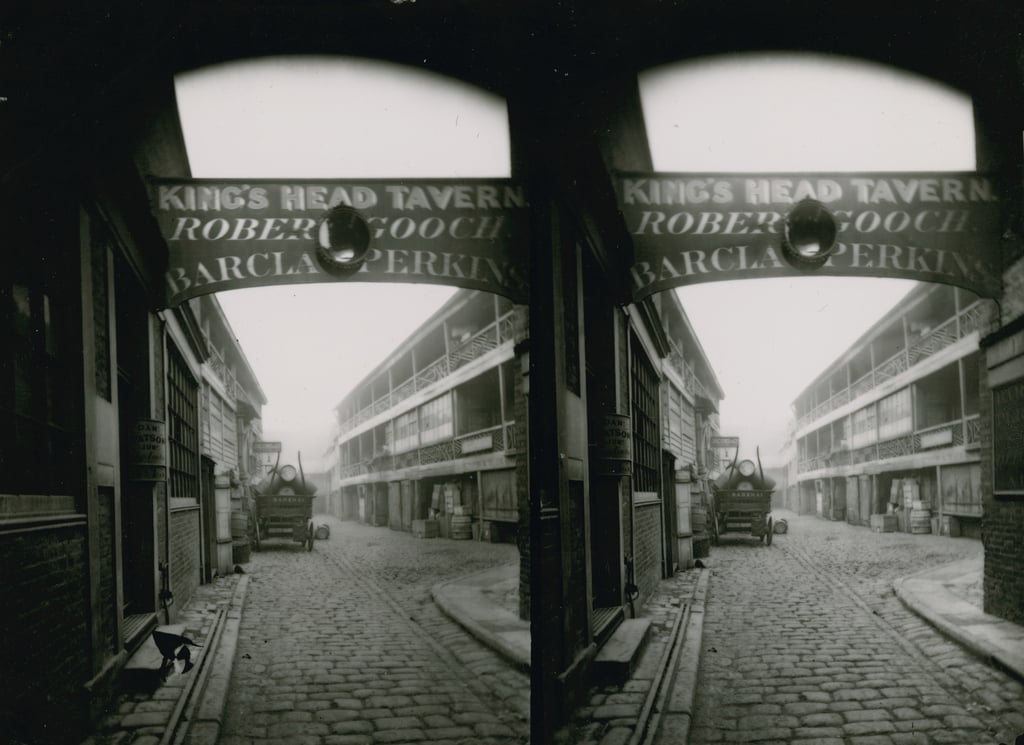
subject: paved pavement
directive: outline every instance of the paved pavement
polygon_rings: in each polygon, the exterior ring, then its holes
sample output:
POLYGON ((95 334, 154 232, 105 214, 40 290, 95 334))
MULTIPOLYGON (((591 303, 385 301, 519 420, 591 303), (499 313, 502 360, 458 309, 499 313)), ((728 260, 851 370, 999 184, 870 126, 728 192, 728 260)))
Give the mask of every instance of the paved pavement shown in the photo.
MULTIPOLYGON (((914 611, 935 605, 929 593, 919 593, 920 606, 908 608, 892 589, 897 579, 956 561, 975 561, 982 555, 979 541, 925 535, 881 534, 840 523, 782 513, 790 529, 769 548, 728 534, 710 557, 713 576, 705 617, 698 688, 689 739, 691 743, 748 742, 836 745, 900 745, 904 743, 1009 743, 1024 730, 1024 685, 942 634, 914 611)), ((961 576, 956 587, 973 586, 961 576)), ((678 739, 664 738, 654 742, 677 743, 678 739)))
POLYGON ((407 533, 324 519, 332 534, 309 553, 285 542, 266 543, 247 568, 251 582, 239 632, 238 647, 219 735, 222 745, 281 743, 368 745, 412 742, 518 744, 528 740, 529 675, 511 666, 440 612, 430 596, 431 585, 460 573, 502 565, 518 557, 515 546, 437 539, 418 539, 407 533))
MULTIPOLYGON (((1016 666, 1023 629, 990 618, 979 624, 981 547, 975 540, 879 533, 780 511, 791 529, 769 548, 726 537, 703 570, 684 571, 662 582, 641 614, 653 620, 649 640, 632 678, 622 686, 598 687, 557 739, 567 745, 643 745, 756 741, 865 745, 911 743, 1010 743, 1024 728, 1024 692, 1016 666)), ((317 666, 335 633, 293 642, 288 657, 303 649, 301 662, 251 662, 265 646, 240 619, 243 600, 248 616, 259 596, 260 615, 282 629, 323 604, 335 628, 361 628, 360 642, 345 648, 358 666, 374 662, 359 652, 361 644, 378 650, 386 636, 393 661, 407 660, 414 650, 461 665, 479 685, 461 693, 462 722, 452 721, 454 742, 525 742, 530 684, 523 669, 529 658, 528 624, 515 616, 515 591, 518 575, 514 546, 508 556, 476 551, 503 547, 438 540, 420 541, 398 533, 416 552, 428 544, 444 559, 454 550, 473 552, 452 575, 433 583, 425 563, 375 553, 390 531, 329 520, 332 540, 317 543, 314 554, 355 577, 352 605, 315 599, 339 595, 336 588, 309 586, 302 603, 267 600, 259 563, 267 557, 285 560, 271 570, 299 588, 303 553, 281 550, 259 555, 246 571, 202 587, 182 616, 190 635, 204 645, 195 679, 174 678, 150 696, 123 697, 88 745, 226 742, 378 742, 373 733, 417 738, 427 722, 448 725, 428 704, 395 697, 390 704, 416 707, 417 728, 384 705, 371 712, 394 729, 343 733, 357 719, 316 716, 318 711, 340 711, 371 699, 324 689, 320 700, 303 691, 274 703, 260 678, 288 685, 290 670, 306 664, 327 688, 332 674, 317 666), (234 714, 225 694, 233 665, 238 670, 237 689, 260 691, 234 714), (488 734, 460 730, 497 706, 505 712, 488 734), (379 609, 409 615, 409 627, 380 633, 379 609), (361 595, 372 598, 379 615, 353 617, 361 595), (271 733, 268 715, 275 710, 288 714, 271 733), (499 665, 479 641, 507 662, 499 665), (455 618, 466 631, 455 629, 445 617, 455 618)), ((443 674, 438 695, 450 698, 456 681, 443 674)), ((396 697, 418 695, 397 685, 387 693, 396 697)))

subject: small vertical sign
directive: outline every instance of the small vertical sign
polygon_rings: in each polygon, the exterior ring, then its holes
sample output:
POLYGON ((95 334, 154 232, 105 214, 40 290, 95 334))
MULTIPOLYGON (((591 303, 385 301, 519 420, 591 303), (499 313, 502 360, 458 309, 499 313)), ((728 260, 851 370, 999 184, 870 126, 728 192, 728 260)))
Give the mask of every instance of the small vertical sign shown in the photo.
POLYGON ((137 481, 166 481, 166 425, 164 421, 152 419, 137 419, 134 426, 132 446, 132 462, 128 464, 129 479, 137 481))
POLYGON ((607 414, 604 418, 600 443, 598 443, 598 470, 603 475, 625 476, 632 474, 632 430, 629 416, 616 414, 607 414))

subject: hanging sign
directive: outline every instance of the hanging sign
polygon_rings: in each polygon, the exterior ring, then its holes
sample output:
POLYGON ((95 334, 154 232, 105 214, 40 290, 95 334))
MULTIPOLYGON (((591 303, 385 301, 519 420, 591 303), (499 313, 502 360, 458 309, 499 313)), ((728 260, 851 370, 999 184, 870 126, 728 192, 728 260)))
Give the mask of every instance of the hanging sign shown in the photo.
POLYGON ((151 208, 168 245, 169 259, 166 281, 166 303, 169 308, 191 297, 224 290, 256 286, 335 281, 411 282, 449 285, 499 293, 519 303, 527 303, 527 205, 523 186, 502 179, 309 181, 175 180, 153 179, 150 183, 151 208), (366 234, 362 254, 337 244, 337 226, 327 218, 341 207, 349 207, 366 234), (359 264, 344 272, 338 272, 338 258, 350 259, 356 255, 359 264))
POLYGON ((167 442, 165 421, 151 419, 139 419, 135 421, 132 437, 131 460, 127 465, 129 479, 137 481, 166 481, 166 448, 167 442))
POLYGON ((252 447, 252 452, 255 454, 276 454, 282 452, 282 443, 279 441, 254 441, 252 447))
POLYGON ((603 419, 601 431, 601 438, 599 442, 596 455, 598 460, 598 472, 604 475, 630 475, 632 471, 632 430, 630 416, 615 414, 606 414, 603 419))
POLYGON ((739 436, 719 436, 717 435, 710 438, 710 447, 713 449, 721 449, 738 448, 739 444, 739 436))
POLYGON ((989 178, 971 173, 750 174, 621 174, 616 182, 621 213, 634 240, 635 260, 632 273, 634 300, 678 286, 712 281, 816 274, 838 276, 900 278, 957 285, 984 297, 998 297, 1001 291, 1001 226, 999 198, 989 178), (799 267, 785 259, 783 241, 789 213, 809 200, 830 213, 836 227, 835 244, 819 267, 799 267))

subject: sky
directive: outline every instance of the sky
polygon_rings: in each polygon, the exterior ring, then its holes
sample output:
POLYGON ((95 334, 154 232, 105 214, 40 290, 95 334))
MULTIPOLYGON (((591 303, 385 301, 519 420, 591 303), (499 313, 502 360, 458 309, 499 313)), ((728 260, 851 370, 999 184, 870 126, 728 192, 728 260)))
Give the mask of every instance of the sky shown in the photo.
MULTIPOLYGON (((499 97, 431 73, 362 60, 347 60, 343 65, 311 57, 290 57, 214 67, 177 77, 179 109, 193 178, 297 178, 344 179, 407 177, 508 177, 511 173, 506 104, 499 97)), ((282 441, 283 459, 301 451, 303 464, 312 470, 326 467, 325 457, 333 424, 333 409, 358 382, 455 292, 454 288, 426 284, 339 283, 250 288, 216 295, 267 397, 263 413, 264 440, 282 441)))
MULTIPOLYGON (((193 178, 275 178, 506 177, 511 174, 505 103, 499 97, 430 73, 373 61, 291 57, 220 66, 178 76, 178 101, 193 178)), ((737 55, 645 71, 639 81, 655 171, 734 173, 975 170, 971 103, 966 96, 910 75, 840 58, 737 55)), ((708 283, 676 290, 726 394, 721 410, 722 434, 739 436, 744 457, 758 447, 766 464, 777 460, 795 396, 914 285, 903 280, 800 277, 787 279, 708 283)), ((283 441, 284 454, 301 450, 308 469, 324 468, 335 403, 454 292, 443 286, 338 283, 245 289, 217 296, 270 402, 264 408, 264 439, 283 441)))
MULTIPOLYGON (((683 172, 785 172, 974 171, 976 166, 972 108, 969 96, 908 73, 845 58, 795 54, 774 56, 736 55, 647 70, 641 77, 641 95, 655 170, 683 172)), ((740 436, 740 457, 753 456, 758 446, 765 462, 779 461, 792 402, 815 377, 916 284, 910 280, 810 277, 706 283, 676 290, 727 395, 720 409, 722 434, 740 436)))

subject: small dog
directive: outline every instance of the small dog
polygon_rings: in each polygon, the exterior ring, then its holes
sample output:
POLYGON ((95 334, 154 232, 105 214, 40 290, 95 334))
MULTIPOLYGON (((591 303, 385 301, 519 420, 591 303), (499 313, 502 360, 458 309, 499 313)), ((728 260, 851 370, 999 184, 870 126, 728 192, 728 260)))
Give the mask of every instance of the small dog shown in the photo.
POLYGON ((165 680, 172 674, 183 674, 190 671, 194 666, 191 660, 191 654, 189 646, 197 647, 201 646, 187 637, 154 630, 152 634, 153 640, 163 657, 160 669, 161 677, 165 680))

